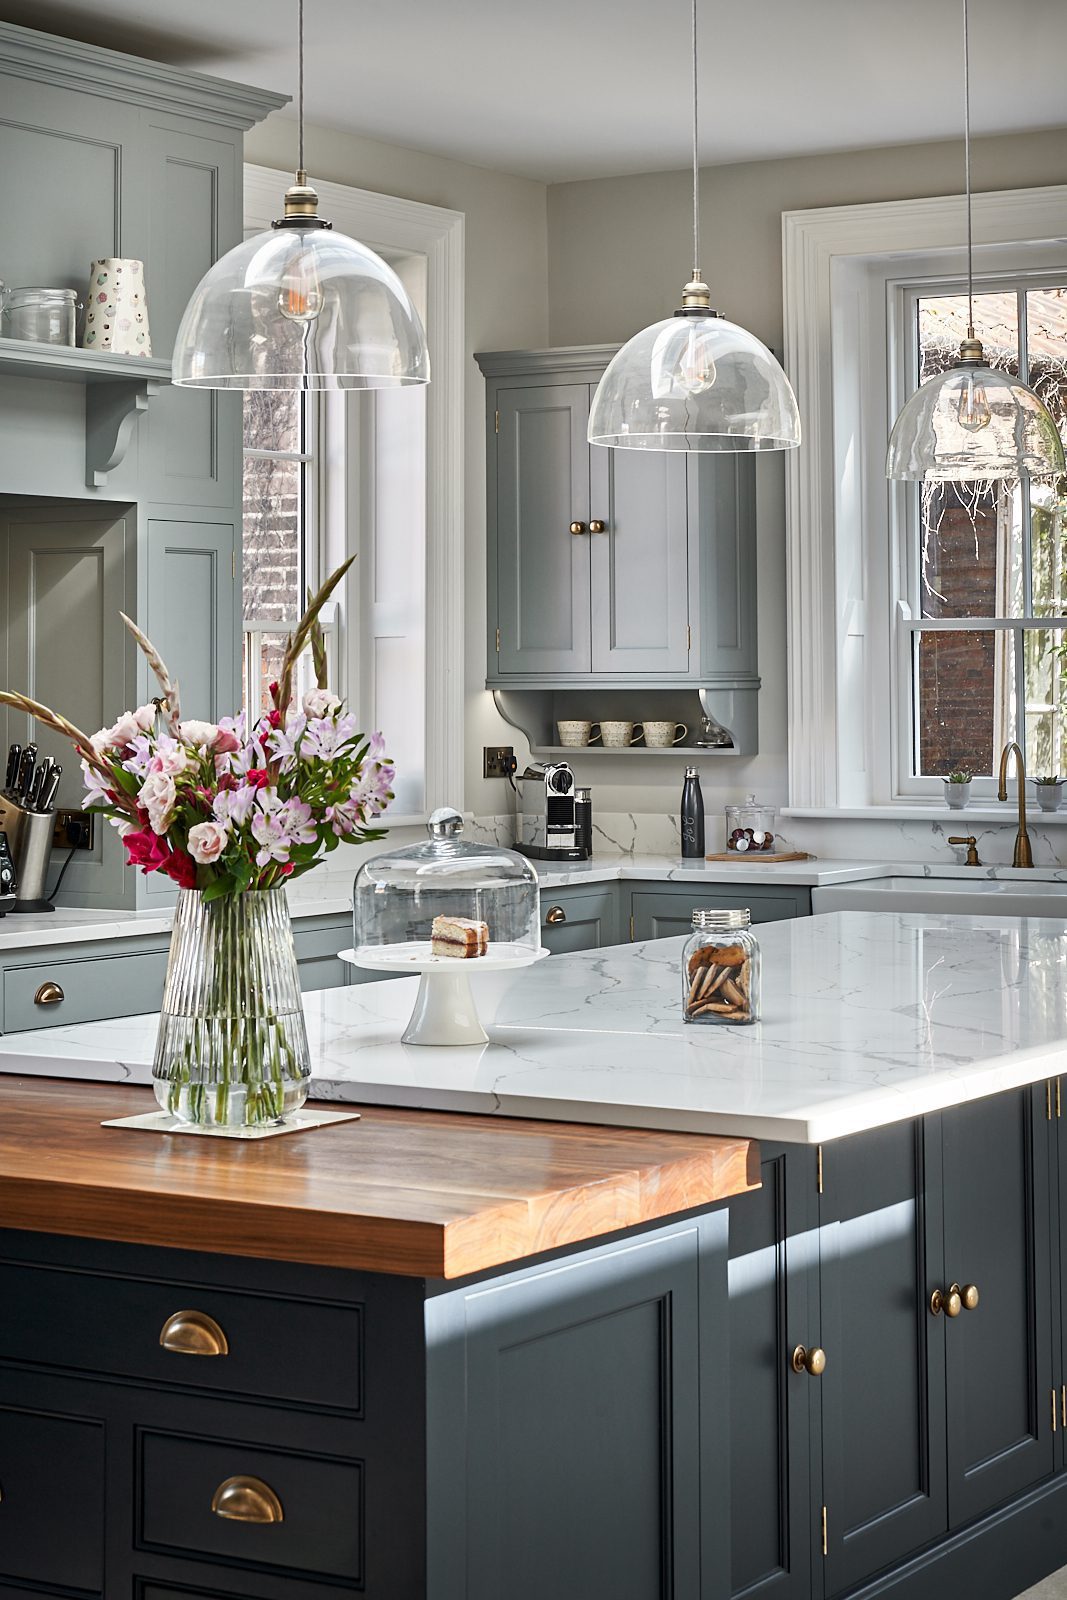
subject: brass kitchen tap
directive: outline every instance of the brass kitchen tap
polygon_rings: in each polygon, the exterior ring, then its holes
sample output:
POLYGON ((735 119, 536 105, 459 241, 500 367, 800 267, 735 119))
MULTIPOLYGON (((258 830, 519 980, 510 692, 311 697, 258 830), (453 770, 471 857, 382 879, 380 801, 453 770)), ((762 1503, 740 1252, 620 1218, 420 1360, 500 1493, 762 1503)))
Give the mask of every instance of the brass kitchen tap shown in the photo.
POLYGON ((1033 868, 1031 847, 1027 829, 1026 808, 1026 781, 1025 758, 1019 745, 1013 741, 1005 745, 1000 760, 998 798, 1002 803, 1008 799, 1006 783, 1007 763, 1010 752, 1015 751, 1018 792, 1018 830, 1016 838, 1012 865, 1016 868, 1033 868))

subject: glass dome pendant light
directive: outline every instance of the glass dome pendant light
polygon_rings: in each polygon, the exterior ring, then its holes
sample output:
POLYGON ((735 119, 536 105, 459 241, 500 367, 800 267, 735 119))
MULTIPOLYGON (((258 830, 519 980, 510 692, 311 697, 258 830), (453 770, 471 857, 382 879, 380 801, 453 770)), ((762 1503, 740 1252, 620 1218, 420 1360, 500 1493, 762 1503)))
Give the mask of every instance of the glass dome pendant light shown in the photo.
POLYGON ((886 474, 890 480, 955 481, 1017 479, 1023 470, 1034 476, 1059 475, 1065 471, 1064 449, 1055 421, 1036 393, 1018 378, 989 366, 974 327, 968 0, 963 1, 965 191, 967 228, 968 324, 956 361, 950 368, 927 379, 903 406, 895 422, 888 447, 886 474))
POLYGON ((588 440, 609 447, 669 451, 734 453, 795 448, 800 442, 800 421, 795 396, 780 363, 761 341, 711 308, 710 291, 699 269, 699 214, 697 0, 692 0, 693 272, 682 293, 682 306, 674 315, 639 332, 618 351, 606 369, 595 392, 589 418, 588 440))
POLYGON ((178 385, 211 389, 261 390, 366 390, 428 384, 430 376, 425 337, 419 316, 396 272, 370 248, 337 231, 318 214, 318 195, 308 183, 304 162, 304 0, 298 0, 299 63, 298 84, 299 163, 295 184, 286 191, 283 216, 221 257, 198 283, 178 328, 172 360, 172 381, 178 385))

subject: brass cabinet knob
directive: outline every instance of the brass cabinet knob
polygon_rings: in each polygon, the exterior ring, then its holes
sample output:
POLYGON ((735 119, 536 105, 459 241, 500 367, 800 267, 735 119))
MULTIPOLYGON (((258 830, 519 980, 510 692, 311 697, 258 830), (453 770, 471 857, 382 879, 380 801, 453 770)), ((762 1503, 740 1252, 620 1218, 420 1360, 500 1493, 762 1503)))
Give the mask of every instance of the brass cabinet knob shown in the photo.
POLYGON ((805 1372, 814 1377, 821 1376, 825 1369, 827 1360, 825 1351, 820 1347, 816 1346, 807 1348, 799 1344, 793 1351, 791 1363, 793 1370, 798 1373, 805 1372))
POLYGON ((49 980, 42 984, 37 990, 34 997, 34 1004, 41 1006, 55 1005, 64 1001, 65 995, 61 986, 56 982, 49 980))
POLYGON ((565 909, 558 905, 551 906, 546 914, 546 923, 554 925, 557 924, 565 923, 567 919, 565 909))
POLYGON ((580 535, 586 532, 586 526, 584 522, 578 521, 571 521, 569 530, 572 535, 580 535))
POLYGON ((974 1311, 979 1306, 980 1296, 978 1287, 972 1283, 961 1286, 953 1284, 952 1289, 957 1290, 960 1296, 963 1310, 974 1311))
POLYGON ((948 1318, 955 1318, 960 1315, 963 1305, 958 1285, 953 1284, 948 1290, 943 1291, 938 1289, 933 1292, 930 1299, 930 1310, 933 1315, 938 1315, 943 1311, 948 1318))
POLYGON ((227 1479, 215 1490, 211 1503, 212 1512, 223 1519, 260 1524, 280 1523, 284 1521, 284 1512, 280 1499, 272 1488, 262 1480, 252 1476, 238 1475, 227 1479))
POLYGON ((185 1310, 174 1313, 165 1321, 159 1336, 159 1344, 169 1352, 201 1356, 226 1356, 229 1352, 228 1340, 221 1326, 208 1314, 194 1310, 185 1310))
POLYGON ((589 526, 589 531, 594 534, 600 534, 605 532, 607 528, 606 524, 603 520, 595 519, 590 521, 589 526))

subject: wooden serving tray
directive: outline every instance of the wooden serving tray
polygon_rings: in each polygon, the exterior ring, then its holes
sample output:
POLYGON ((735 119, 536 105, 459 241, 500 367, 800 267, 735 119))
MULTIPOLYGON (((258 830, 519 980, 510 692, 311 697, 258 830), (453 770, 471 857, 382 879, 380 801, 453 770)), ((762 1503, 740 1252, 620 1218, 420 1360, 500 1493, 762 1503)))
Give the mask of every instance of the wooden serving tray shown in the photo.
POLYGON ((809 852, 762 852, 758 851, 744 852, 730 851, 708 855, 704 858, 709 862, 727 862, 747 864, 763 863, 774 864, 803 861, 813 859, 809 852))

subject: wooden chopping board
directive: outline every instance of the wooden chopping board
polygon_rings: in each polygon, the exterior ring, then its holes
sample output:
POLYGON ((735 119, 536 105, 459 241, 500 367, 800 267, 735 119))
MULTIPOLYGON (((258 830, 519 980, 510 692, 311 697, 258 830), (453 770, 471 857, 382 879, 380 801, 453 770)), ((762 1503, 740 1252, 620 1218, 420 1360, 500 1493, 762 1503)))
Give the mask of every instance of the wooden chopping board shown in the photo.
POLYGON ((809 852, 762 852, 758 851, 742 852, 730 851, 707 855, 705 859, 709 862, 727 862, 743 864, 774 864, 803 861, 813 859, 809 852))

